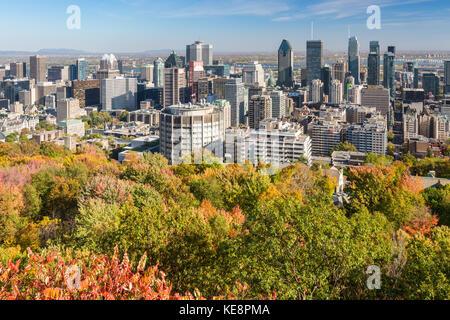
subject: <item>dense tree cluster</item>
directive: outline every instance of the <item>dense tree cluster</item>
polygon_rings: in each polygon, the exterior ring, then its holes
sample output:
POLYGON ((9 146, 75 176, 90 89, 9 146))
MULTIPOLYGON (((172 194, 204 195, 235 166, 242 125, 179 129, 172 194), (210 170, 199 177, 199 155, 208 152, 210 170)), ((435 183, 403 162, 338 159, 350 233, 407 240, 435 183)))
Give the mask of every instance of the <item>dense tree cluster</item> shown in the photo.
POLYGON ((309 168, 301 162, 284 169, 271 176, 265 174, 264 167, 210 164, 169 166, 166 159, 157 154, 145 154, 141 159, 131 155, 122 165, 106 156, 103 151, 92 145, 85 145, 73 153, 61 147, 49 144, 38 145, 25 141, 18 143, 2 143, 0 147, 0 299, 31 299, 35 298, 62 299, 98 299, 121 298, 125 299, 178 298, 177 292, 188 298, 236 297, 250 299, 270 298, 289 299, 450 299, 450 270, 449 187, 424 190, 419 181, 410 173, 418 168, 404 162, 394 162, 390 159, 371 156, 366 166, 347 170, 346 192, 351 199, 341 209, 334 205, 332 199, 336 181, 319 167, 309 168), (81 267, 81 287, 76 291, 69 289, 60 276, 66 267, 75 264, 81 267), (366 269, 372 265, 380 266, 382 274, 381 290, 368 290, 366 269), (106 286, 108 282, 130 284, 134 291, 123 290, 120 285, 106 286), (43 270, 56 276, 46 283, 41 279, 43 270), (96 270, 103 270, 107 281, 95 277, 96 270), (143 256, 148 266, 159 266, 145 269, 142 265, 143 256), (155 283, 164 283, 158 290, 155 283))

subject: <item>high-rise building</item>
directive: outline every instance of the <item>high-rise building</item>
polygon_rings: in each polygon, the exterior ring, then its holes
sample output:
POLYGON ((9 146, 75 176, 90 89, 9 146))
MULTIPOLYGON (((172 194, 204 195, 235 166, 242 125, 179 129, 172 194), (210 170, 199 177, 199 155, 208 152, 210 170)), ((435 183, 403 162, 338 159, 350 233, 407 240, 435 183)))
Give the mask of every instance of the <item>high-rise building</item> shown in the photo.
POLYGON ((36 80, 36 82, 46 82, 47 80, 46 76, 47 70, 47 68, 46 57, 42 56, 31 56, 30 59, 30 78, 36 80))
POLYGON ((380 49, 379 42, 377 41, 371 41, 370 44, 370 52, 368 58, 368 73, 367 84, 370 85, 380 85, 380 78, 381 64, 380 49))
POLYGON ((153 83, 154 75, 154 65, 149 64, 142 66, 140 69, 140 74, 139 79, 144 81, 153 83))
POLYGON ((153 76, 154 82, 154 86, 157 87, 163 87, 164 83, 164 64, 163 60, 159 57, 154 61, 154 78, 153 76))
POLYGON ((329 157, 332 149, 336 146, 340 144, 341 140, 341 128, 338 124, 326 121, 317 121, 311 125, 312 152, 312 156, 320 156, 329 157))
POLYGON ((84 81, 87 80, 87 64, 85 59, 83 58, 79 58, 81 59, 77 59, 76 64, 76 80, 84 81))
POLYGON ((284 87, 293 87, 294 83, 294 53, 293 49, 288 40, 284 39, 281 44, 278 53, 278 78, 277 85, 284 87))
POLYGON ((363 86, 361 85, 351 85, 353 86, 349 87, 347 96, 347 100, 349 103, 361 105, 361 92, 363 88, 363 86))
POLYGON ((65 121, 67 120, 74 119, 80 116, 81 112, 78 99, 68 98, 70 99, 63 99, 58 101, 57 104, 57 110, 56 108, 57 116, 57 122, 65 121))
POLYGON ((384 54, 383 71, 383 84, 384 88, 390 89, 390 93, 391 97, 394 97, 395 95, 396 90, 395 85, 395 47, 390 46, 389 48, 388 46, 388 52, 384 54))
POLYGON ((223 148, 225 139, 226 119, 228 104, 224 104, 224 107, 207 104, 196 105, 188 104, 190 105, 171 105, 163 109, 160 115, 160 153, 169 160, 169 164, 180 164, 187 156, 189 160, 192 154, 196 155, 202 154, 203 149, 207 149, 215 154, 218 158, 223 158, 223 148))
POLYGON ((444 94, 450 94, 450 60, 444 62, 444 94))
POLYGON ((230 101, 231 109, 231 126, 237 127, 241 124, 245 124, 245 116, 247 112, 248 106, 248 96, 247 96, 244 84, 240 78, 232 78, 228 79, 225 85, 225 100, 230 101))
POLYGON ((326 65, 325 66, 321 68, 321 76, 320 80, 322 81, 323 85, 323 94, 329 96, 330 94, 330 87, 332 79, 331 74, 331 70, 330 66, 326 65))
POLYGON ((60 80, 62 81, 66 81, 70 80, 69 67, 67 66, 53 66, 49 69, 48 70, 48 81, 56 81, 60 80))
POLYGON ((307 82, 309 86, 314 79, 320 79, 321 70, 323 63, 323 42, 320 40, 311 40, 307 42, 307 82))
POLYGON ((198 84, 200 79, 205 77, 205 73, 202 61, 191 61, 190 63, 189 61, 188 82, 188 86, 190 90, 191 100, 194 101, 199 101, 198 92, 198 84))
POLYGON ((248 63, 244 65, 242 73, 243 73, 243 81, 246 86, 253 86, 264 87, 266 86, 265 79, 265 75, 264 70, 261 64, 260 64, 256 61, 248 63))
POLYGON ((128 78, 118 77, 114 79, 105 79, 101 80, 101 98, 102 110, 107 111, 111 111, 115 109, 125 109, 131 111, 136 110, 137 106, 137 78, 128 78))
POLYGON ((186 64, 188 64, 193 61, 202 61, 204 65, 205 66, 209 66, 213 64, 213 46, 209 44, 206 44, 200 41, 196 41, 194 44, 188 45, 186 47, 186 64))
POLYGON ((359 43, 356 36, 349 38, 348 53, 348 62, 349 72, 355 79, 355 84, 360 84, 360 52, 359 43))
POLYGON ((253 95, 249 101, 249 105, 248 116, 249 127, 253 129, 258 129, 261 121, 268 118, 272 117, 272 101, 269 95, 253 95))
POLYGON ((440 93, 440 81, 439 76, 438 76, 434 73, 424 73, 422 76, 422 86, 424 90, 426 95, 430 93, 432 93, 434 97, 439 97, 440 93))
POLYGON ((383 155, 385 155, 387 150, 387 142, 388 144, 387 131, 386 126, 384 121, 378 121, 380 122, 371 123, 367 122, 363 124, 355 124, 350 126, 345 129, 344 140, 354 145, 359 152, 372 153, 383 155))
POLYGON ((314 103, 324 102, 323 101, 323 85, 322 81, 318 79, 314 79, 311 84, 310 89, 310 101, 314 103))
POLYGON ((281 119, 289 113, 287 109, 287 104, 288 100, 287 96, 282 92, 284 91, 271 91, 270 95, 272 102, 272 112, 271 117, 281 119))
POLYGON ((332 65, 332 80, 339 80, 343 85, 345 82, 346 77, 348 70, 348 63, 346 62, 337 62, 332 65))
POLYGON ((341 104, 343 100, 343 84, 338 80, 332 80, 331 84, 330 95, 330 103, 335 104, 341 104))
POLYGON ((100 85, 101 87, 100 80, 87 80, 85 81, 72 81, 72 89, 71 96, 79 100, 80 107, 83 108, 90 106, 95 106, 100 104, 100 85))
POLYGON ((164 71, 164 107, 168 107, 177 104, 185 102, 186 98, 187 89, 186 78, 186 73, 184 68, 165 68, 164 71))
POLYGON ((27 74, 26 65, 26 63, 24 62, 19 62, 15 63, 11 63, 10 66, 10 75, 16 78, 25 78, 27 74))
POLYGON ((165 68, 184 68, 185 66, 185 62, 184 62, 182 57, 178 56, 175 52, 176 51, 172 51, 172 52, 166 60, 165 63, 165 68))
POLYGON ((388 115, 390 111, 390 90, 386 89, 381 86, 370 86, 367 88, 363 88, 361 91, 361 105, 368 107, 375 107, 377 111, 384 115, 388 115))

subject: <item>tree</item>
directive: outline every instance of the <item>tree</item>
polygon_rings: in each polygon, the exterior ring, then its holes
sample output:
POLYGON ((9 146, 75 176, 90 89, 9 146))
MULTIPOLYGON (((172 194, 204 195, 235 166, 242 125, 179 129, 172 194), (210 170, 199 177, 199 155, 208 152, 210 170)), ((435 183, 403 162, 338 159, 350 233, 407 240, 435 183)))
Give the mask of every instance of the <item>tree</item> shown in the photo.
POLYGON ((335 151, 347 151, 356 152, 358 151, 354 145, 346 141, 347 142, 342 142, 338 145, 332 148, 330 155, 335 151))

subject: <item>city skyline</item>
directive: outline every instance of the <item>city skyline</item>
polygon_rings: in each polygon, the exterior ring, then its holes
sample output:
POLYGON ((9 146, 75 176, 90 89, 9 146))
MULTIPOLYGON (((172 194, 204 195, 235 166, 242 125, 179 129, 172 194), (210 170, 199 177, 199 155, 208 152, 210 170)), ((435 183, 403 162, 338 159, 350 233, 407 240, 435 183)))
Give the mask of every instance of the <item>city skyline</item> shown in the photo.
POLYGON ((5 30, 14 26, 14 31, 5 35, 5 43, 0 50, 35 51, 44 48, 63 48, 95 52, 143 52, 149 50, 173 49, 180 50, 193 41, 198 40, 213 44, 215 52, 276 52, 281 38, 289 39, 295 51, 305 51, 306 41, 311 39, 311 23, 314 23, 314 39, 324 41, 324 50, 345 51, 349 33, 357 36, 363 52, 367 50, 370 40, 380 40, 382 49, 389 43, 402 50, 450 50, 450 35, 438 31, 450 28, 450 21, 445 19, 450 13, 450 4, 444 0, 414 0, 394 1, 390 0, 368 1, 347 0, 343 1, 319 0, 307 3, 290 0, 259 1, 251 0, 233 0, 224 4, 211 1, 173 1, 166 3, 159 1, 135 0, 99 1, 92 3, 84 0, 74 1, 40 1, 35 10, 28 10, 34 2, 26 0, 19 2, 6 4, 7 17, 0 22, 5 30), (369 15, 366 11, 369 5, 379 5, 381 9, 381 30, 369 30, 366 25, 369 15), (79 30, 68 30, 66 22, 69 16, 66 9, 71 5, 78 5, 81 11, 81 24, 79 30))

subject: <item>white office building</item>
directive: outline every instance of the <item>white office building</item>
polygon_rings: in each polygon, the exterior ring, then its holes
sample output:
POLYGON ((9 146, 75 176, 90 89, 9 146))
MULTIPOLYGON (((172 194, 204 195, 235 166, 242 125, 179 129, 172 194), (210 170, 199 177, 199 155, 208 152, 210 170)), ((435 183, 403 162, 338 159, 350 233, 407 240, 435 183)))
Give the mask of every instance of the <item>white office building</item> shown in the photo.
POLYGON ((113 79, 101 79, 101 102, 103 111, 111 111, 117 109, 124 109, 132 111, 137 109, 137 78, 129 78, 117 77, 113 79))

